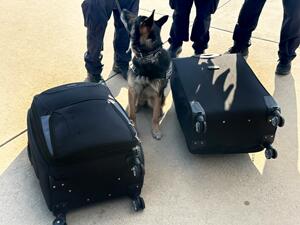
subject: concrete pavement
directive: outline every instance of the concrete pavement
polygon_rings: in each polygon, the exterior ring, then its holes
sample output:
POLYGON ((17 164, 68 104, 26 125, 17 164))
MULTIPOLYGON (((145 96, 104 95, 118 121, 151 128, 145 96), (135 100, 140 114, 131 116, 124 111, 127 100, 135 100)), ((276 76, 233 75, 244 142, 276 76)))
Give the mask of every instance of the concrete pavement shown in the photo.
MULTIPOLYGON (((257 29, 253 35, 260 39, 253 39, 248 61, 260 80, 281 105, 286 124, 284 128, 278 130, 277 137, 274 145, 279 151, 279 158, 273 161, 266 161, 262 153, 246 155, 211 156, 195 156, 188 153, 176 116, 170 93, 165 108, 166 115, 162 122, 163 139, 159 142, 152 139, 150 132, 150 111, 145 110, 138 114, 138 127, 144 148, 146 161, 146 174, 143 194, 146 204, 145 212, 135 214, 131 209, 130 202, 126 198, 98 204, 88 208, 77 210, 68 214, 69 224, 105 224, 109 225, 126 224, 154 224, 237 225, 294 225, 300 223, 299 209, 300 205, 300 163, 299 154, 300 128, 300 56, 293 63, 293 75, 286 77, 276 77, 274 73, 277 59, 277 44, 272 41, 278 41, 282 17, 281 1, 267 1, 257 29)), ((34 95, 46 89, 60 84, 84 80, 86 74, 83 62, 83 54, 85 50, 85 30, 81 13, 80 0, 46 1, 29 0, 27 1, 14 0, 0 2, 0 68, 1 74, 0 103, 0 144, 26 128, 26 113, 34 95)), ((0 148, 0 225, 32 225, 51 224, 53 217, 47 209, 32 169, 26 156, 26 134, 0 148)), ((239 0, 222 0, 220 6, 226 3, 213 17, 210 46, 207 52, 220 53, 225 52, 232 44, 230 33, 226 32, 233 30, 241 4, 239 0)), ((111 20, 106 33, 104 55, 104 76, 108 77, 112 65, 113 53, 112 44, 113 24, 111 20)), ((141 0, 141 14, 148 15, 152 9, 161 14, 171 14, 167 0, 141 0)), ((108 82, 114 94, 125 108, 127 104, 127 83, 119 76, 108 82)), ((162 32, 163 40, 167 39, 171 21, 171 17, 162 32)), ((182 56, 192 55, 191 43, 186 43, 182 56)))

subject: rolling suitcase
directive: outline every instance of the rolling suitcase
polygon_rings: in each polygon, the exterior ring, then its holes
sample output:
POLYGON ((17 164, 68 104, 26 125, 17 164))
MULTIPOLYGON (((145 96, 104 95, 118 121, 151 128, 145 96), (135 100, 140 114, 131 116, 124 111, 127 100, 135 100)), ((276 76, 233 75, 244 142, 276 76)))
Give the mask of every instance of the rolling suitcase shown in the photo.
POLYGON ((48 207, 56 217, 53 224, 66 224, 65 215, 69 210, 108 199, 121 196, 128 196, 132 199, 135 211, 145 208, 144 202, 140 195, 144 178, 144 158, 142 148, 135 129, 132 125, 123 109, 112 96, 108 88, 102 84, 82 83, 75 83, 57 87, 46 91, 34 97, 31 107, 28 112, 28 156, 37 176, 48 207))
POLYGON ((283 126, 284 122, 280 109, 276 102, 263 86, 242 56, 233 54, 213 55, 204 54, 199 57, 179 58, 174 60, 173 65, 173 70, 171 78, 171 87, 177 116, 187 143, 190 152, 206 154, 243 153, 257 152, 266 149, 265 154, 268 159, 277 157, 277 152, 271 145, 274 140, 277 127, 283 126))

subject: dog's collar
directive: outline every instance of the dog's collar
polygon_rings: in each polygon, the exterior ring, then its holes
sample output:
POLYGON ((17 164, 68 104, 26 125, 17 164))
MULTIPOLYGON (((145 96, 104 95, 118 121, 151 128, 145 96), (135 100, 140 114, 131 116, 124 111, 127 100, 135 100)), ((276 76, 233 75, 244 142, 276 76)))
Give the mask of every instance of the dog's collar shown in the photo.
POLYGON ((162 50, 162 45, 159 46, 159 47, 152 51, 146 53, 142 53, 141 51, 136 52, 136 57, 139 58, 147 58, 155 56, 156 54, 162 50))
MULTIPOLYGON (((172 63, 171 61, 169 68, 166 72, 167 73, 156 73, 156 75, 159 76, 153 79, 170 79, 170 78, 172 71, 172 63)), ((145 77, 150 74, 144 73, 138 68, 133 64, 130 67, 131 71, 136 75, 134 76, 140 76, 145 77)))

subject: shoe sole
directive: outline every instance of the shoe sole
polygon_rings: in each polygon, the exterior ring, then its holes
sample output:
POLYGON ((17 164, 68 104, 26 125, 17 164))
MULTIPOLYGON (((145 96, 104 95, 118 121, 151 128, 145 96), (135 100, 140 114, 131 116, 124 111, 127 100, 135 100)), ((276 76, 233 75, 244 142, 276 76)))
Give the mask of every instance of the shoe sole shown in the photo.
POLYGON ((286 73, 280 73, 276 71, 275 74, 279 76, 286 76, 291 74, 291 72, 290 71, 286 73))

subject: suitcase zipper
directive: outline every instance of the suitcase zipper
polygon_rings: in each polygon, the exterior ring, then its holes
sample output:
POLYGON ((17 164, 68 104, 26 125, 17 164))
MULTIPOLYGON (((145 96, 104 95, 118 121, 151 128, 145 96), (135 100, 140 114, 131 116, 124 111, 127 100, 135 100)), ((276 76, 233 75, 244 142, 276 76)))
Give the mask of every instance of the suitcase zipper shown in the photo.
POLYGON ((126 124, 130 131, 132 136, 132 141, 133 141, 135 146, 141 143, 141 142, 134 127, 133 126, 132 122, 129 119, 126 113, 120 105, 113 97, 109 97, 108 102, 109 103, 113 106, 114 110, 120 115, 122 119, 126 124))

